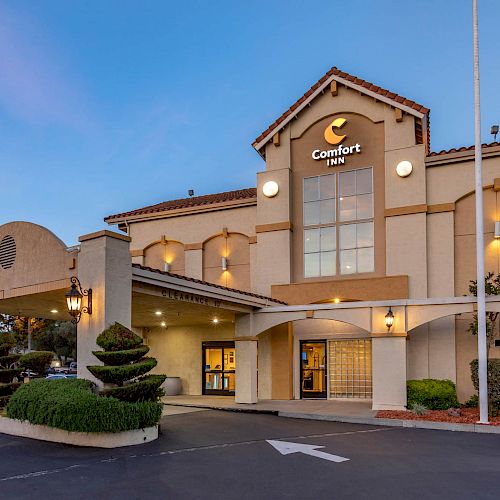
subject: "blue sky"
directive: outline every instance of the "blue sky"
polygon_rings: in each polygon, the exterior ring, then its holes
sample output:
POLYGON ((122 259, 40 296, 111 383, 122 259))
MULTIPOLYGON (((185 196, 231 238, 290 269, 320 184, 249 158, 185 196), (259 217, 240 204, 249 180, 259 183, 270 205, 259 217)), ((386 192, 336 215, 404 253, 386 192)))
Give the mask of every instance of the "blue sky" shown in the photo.
MULTIPOLYGON (((103 216, 186 195, 190 188, 201 194, 254 186, 256 173, 265 167, 250 143, 333 65, 431 108, 431 149, 436 150, 473 144, 471 0, 443 0, 408 2, 399 0, 261 1, 77 0, 2 0, 0 6, 0 224, 13 220, 28 220, 49 227, 68 244, 75 244, 79 235, 103 228, 103 216)), ((481 57, 483 141, 490 142, 489 125, 500 122, 499 84, 500 78, 498 27, 500 16, 500 1, 479 0, 481 57)))

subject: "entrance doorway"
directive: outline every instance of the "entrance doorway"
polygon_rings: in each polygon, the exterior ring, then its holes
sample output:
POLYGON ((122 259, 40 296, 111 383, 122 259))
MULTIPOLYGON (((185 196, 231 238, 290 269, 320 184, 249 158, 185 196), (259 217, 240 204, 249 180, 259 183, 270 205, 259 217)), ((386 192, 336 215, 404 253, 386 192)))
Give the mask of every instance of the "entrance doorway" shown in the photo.
POLYGON ((203 356, 202 354, 202 391, 203 395, 222 395, 231 396, 235 394, 235 375, 236 363, 235 342, 205 342, 202 345, 203 356))
POLYGON ((300 346, 301 364, 301 398, 304 399, 312 398, 317 399, 327 399, 327 377, 326 354, 326 340, 312 342, 308 341, 301 341, 300 346))

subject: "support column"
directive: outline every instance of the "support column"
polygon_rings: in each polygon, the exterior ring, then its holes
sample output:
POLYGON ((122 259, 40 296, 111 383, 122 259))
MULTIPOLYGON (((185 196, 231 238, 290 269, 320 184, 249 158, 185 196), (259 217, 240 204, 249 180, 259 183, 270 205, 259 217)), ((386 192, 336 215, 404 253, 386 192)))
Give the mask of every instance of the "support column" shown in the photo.
POLYGON ((257 403, 257 352, 258 342, 255 340, 239 340, 235 338, 236 354, 236 378, 235 383, 236 387, 235 394, 235 403, 245 403, 250 404, 257 403))
POLYGON ((396 335, 392 336, 372 337, 372 373, 373 391, 372 410, 404 410, 406 405, 407 398, 406 391, 406 334, 396 335))
MULTIPOLYGON (((101 364, 91 352, 99 349, 96 344, 96 338, 103 330, 115 322, 118 322, 129 328, 131 327, 132 270, 129 246, 131 239, 127 236, 105 230, 79 237, 81 247, 78 259, 78 275, 82 288, 87 289, 92 288, 93 294, 92 315, 83 313, 77 328, 77 348, 78 378, 86 378, 102 385, 103 384, 91 375, 85 366, 101 364)), ((86 300, 84 296, 82 305, 86 306, 86 300)))

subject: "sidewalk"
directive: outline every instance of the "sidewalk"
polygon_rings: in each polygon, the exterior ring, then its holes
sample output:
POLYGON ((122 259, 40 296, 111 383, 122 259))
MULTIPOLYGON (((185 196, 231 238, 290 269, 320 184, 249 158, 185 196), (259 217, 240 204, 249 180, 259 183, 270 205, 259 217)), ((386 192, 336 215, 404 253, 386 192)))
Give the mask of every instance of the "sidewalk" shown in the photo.
POLYGON ((182 395, 178 396, 164 396, 161 401, 166 405, 173 406, 253 413, 266 413, 288 418, 332 421, 346 423, 366 424, 371 425, 439 430, 500 434, 500 426, 491 426, 476 424, 466 424, 412 420, 405 420, 376 418, 376 411, 371 409, 371 401, 297 400, 262 400, 254 404, 238 404, 234 402, 234 397, 220 396, 195 396, 182 395))

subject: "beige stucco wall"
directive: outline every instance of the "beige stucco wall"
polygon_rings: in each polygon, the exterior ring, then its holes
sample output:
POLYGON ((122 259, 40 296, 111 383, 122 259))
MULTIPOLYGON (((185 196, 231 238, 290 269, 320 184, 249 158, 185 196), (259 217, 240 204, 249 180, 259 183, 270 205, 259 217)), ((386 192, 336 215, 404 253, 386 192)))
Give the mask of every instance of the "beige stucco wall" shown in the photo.
POLYGON ((197 395, 202 395, 202 342, 230 340, 234 340, 234 324, 220 324, 216 326, 186 326, 148 329, 143 330, 143 336, 150 347, 150 355, 158 359, 158 364, 154 371, 169 376, 177 376, 182 378, 182 394, 197 395))

